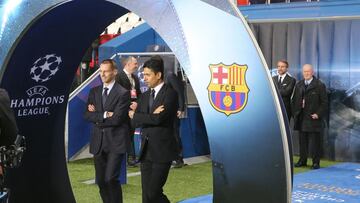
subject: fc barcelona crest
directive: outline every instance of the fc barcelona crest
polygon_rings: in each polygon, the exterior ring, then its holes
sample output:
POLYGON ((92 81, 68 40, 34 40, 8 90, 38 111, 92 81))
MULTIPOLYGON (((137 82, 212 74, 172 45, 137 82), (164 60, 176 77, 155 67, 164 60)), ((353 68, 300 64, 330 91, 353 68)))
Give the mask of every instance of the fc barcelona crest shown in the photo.
POLYGON ((247 69, 247 65, 239 65, 235 63, 231 65, 225 65, 222 63, 214 65, 210 63, 209 67, 211 72, 211 80, 209 86, 208 85, 209 99, 211 104, 216 110, 225 114, 228 116, 231 114, 237 113, 244 109, 247 103, 249 89, 246 83, 245 77, 247 69))

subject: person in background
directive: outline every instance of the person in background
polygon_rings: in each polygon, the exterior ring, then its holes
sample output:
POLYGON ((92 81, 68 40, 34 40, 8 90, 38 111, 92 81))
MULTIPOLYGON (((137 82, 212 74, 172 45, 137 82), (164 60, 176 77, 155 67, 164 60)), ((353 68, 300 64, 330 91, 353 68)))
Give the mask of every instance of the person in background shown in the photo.
POLYGON ((87 108, 83 117, 94 124, 90 141, 90 153, 94 155, 95 173, 96 182, 100 190, 100 195, 104 203, 117 203, 122 202, 122 189, 119 180, 121 164, 127 150, 129 139, 128 110, 130 103, 130 92, 114 81, 117 73, 116 63, 110 59, 105 59, 100 65, 100 76, 103 83, 102 85, 92 88, 90 91, 87 104, 87 108))
MULTIPOLYGON (((129 91, 130 91, 131 98, 131 102, 136 102, 141 93, 140 87, 140 83, 138 77, 136 77, 135 72, 137 71, 138 67, 138 63, 136 58, 131 56, 129 56, 122 62, 123 64, 123 69, 119 71, 116 78, 116 82, 129 91)), ((129 166, 136 166, 135 144, 134 143, 134 133, 135 129, 131 127, 131 124, 129 119, 129 123, 128 123, 130 131, 129 132, 129 138, 130 142, 127 150, 128 156, 127 162, 129 166)))
POLYGON ((180 76, 170 71, 167 75, 165 83, 176 91, 178 96, 178 102, 179 106, 177 112, 177 119, 175 119, 174 124, 174 135, 176 139, 177 143, 178 151, 178 158, 174 160, 173 168, 180 168, 184 166, 183 156, 182 151, 182 142, 180 134, 180 128, 179 130, 180 124, 180 119, 184 116, 186 104, 185 105, 184 84, 182 81, 179 77, 180 76))
POLYGON ((277 75, 272 78, 275 85, 279 91, 283 103, 286 110, 287 117, 290 122, 291 114, 291 98, 294 88, 296 81, 296 79, 290 76, 288 72, 289 65, 287 61, 283 60, 279 60, 277 63, 277 71, 278 75, 277 75))
POLYGON ((320 169, 321 137, 321 132, 323 128, 323 121, 327 113, 328 102, 326 86, 318 79, 314 75, 314 71, 312 65, 308 64, 305 64, 302 69, 303 79, 298 82, 295 86, 293 97, 291 103, 294 120, 294 129, 299 131, 300 158, 295 165, 295 167, 307 166, 308 150, 309 140, 310 142, 310 148, 312 152, 312 169, 320 169))

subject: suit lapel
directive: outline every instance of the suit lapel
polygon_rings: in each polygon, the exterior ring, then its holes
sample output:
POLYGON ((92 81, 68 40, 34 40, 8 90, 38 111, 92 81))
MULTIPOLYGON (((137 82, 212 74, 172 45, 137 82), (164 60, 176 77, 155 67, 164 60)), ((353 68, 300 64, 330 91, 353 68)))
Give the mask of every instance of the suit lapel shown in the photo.
POLYGON ((273 76, 273 78, 272 78, 274 83, 277 88, 279 88, 278 83, 278 76, 276 75, 277 76, 273 76))
POLYGON ((289 75, 287 73, 286 75, 282 81, 281 86, 283 86, 283 84, 289 85, 287 84, 289 84, 291 79, 289 75))
POLYGON ((306 92, 310 91, 311 89, 315 88, 315 84, 316 82, 314 77, 313 79, 306 89, 306 92))
POLYGON ((107 98, 105 103, 104 108, 108 106, 111 101, 113 101, 114 97, 115 99, 117 89, 117 85, 116 82, 110 91, 107 98))
POLYGON ((123 80, 125 84, 123 85, 127 88, 130 87, 131 89, 131 85, 129 79, 124 71, 125 70, 122 70, 120 76, 121 74, 121 79, 123 80))
POLYGON ((145 92, 144 92, 142 100, 141 112, 148 112, 149 106, 149 105, 150 89, 150 88, 145 92))
POLYGON ((102 100, 102 95, 103 85, 101 85, 101 87, 100 85, 98 89, 97 87, 95 98, 96 101, 94 102, 99 105, 97 106, 96 107, 97 110, 98 108, 102 111, 103 111, 102 100))
POLYGON ((288 84, 288 82, 290 78, 290 76, 288 76, 287 73, 282 82, 282 84, 288 84))
POLYGON ((302 94, 305 93, 306 89, 305 91, 305 82, 306 81, 302 80, 300 81, 299 82, 299 86, 302 94))
POLYGON ((156 96, 153 104, 151 108, 150 109, 152 113, 155 110, 154 107, 158 107, 161 102, 162 102, 166 89, 166 85, 164 84, 156 96))

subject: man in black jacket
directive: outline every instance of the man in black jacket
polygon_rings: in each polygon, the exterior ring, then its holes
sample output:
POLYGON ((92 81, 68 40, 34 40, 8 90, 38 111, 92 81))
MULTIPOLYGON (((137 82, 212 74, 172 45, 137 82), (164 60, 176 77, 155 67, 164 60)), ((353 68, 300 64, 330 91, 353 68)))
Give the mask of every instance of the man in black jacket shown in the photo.
MULTIPOLYGON (((180 119, 184 116, 186 103, 185 105, 185 103, 184 84, 181 78, 178 77, 181 75, 175 75, 175 73, 171 72, 170 71, 167 75, 165 83, 171 87, 175 90, 178 96, 178 103, 179 105, 177 113, 177 119, 175 119, 174 124, 174 135, 176 139, 177 143, 178 151, 178 158, 174 160, 175 162, 173 165, 174 168, 180 168, 185 165, 184 164, 182 152, 182 142, 180 134, 180 128, 179 130, 180 124, 180 119)), ((177 73, 180 74, 182 73, 177 73)))
POLYGON ((150 89, 139 97, 138 105, 132 105, 129 116, 136 127, 142 127, 142 138, 140 158, 141 163, 142 189, 142 195, 143 203, 170 203, 162 188, 165 185, 172 161, 177 157, 177 149, 173 126, 178 108, 177 93, 163 82, 164 74, 164 68, 162 60, 157 59, 160 57, 154 57, 144 63, 144 80, 150 89))
POLYGON ((279 75, 273 76, 273 81, 275 85, 279 91, 280 95, 281 95, 282 101, 286 110, 287 117, 290 122, 291 114, 291 106, 290 101, 291 103, 291 98, 294 88, 296 81, 296 79, 292 77, 288 74, 288 69, 289 65, 287 61, 283 60, 279 60, 277 64, 278 74, 279 75))
POLYGON ((320 168, 321 139, 321 132, 323 128, 323 121, 327 111, 328 103, 327 93, 325 85, 320 80, 313 76, 314 73, 312 65, 306 63, 303 67, 302 71, 304 79, 300 81, 296 84, 292 100, 292 111, 294 119, 294 129, 299 131, 300 160, 295 165, 295 167, 307 166, 308 148, 309 140, 311 144, 310 147, 312 150, 312 160, 313 164, 311 168, 316 169, 320 168))
MULTIPOLYGON (((137 71, 138 67, 138 63, 136 58, 132 56, 128 56, 122 63, 123 65, 123 69, 118 71, 118 73, 116 77, 116 82, 118 83, 130 92, 131 98, 131 102, 136 102, 141 93, 140 87, 140 83, 138 77, 136 77, 134 73, 137 71)), ((127 161, 129 166, 136 166, 135 146, 134 143, 134 133, 135 129, 131 127, 130 120, 129 122, 129 136, 130 144, 129 142, 127 153, 128 153, 128 157, 127 161)))
POLYGON ((100 65, 100 75, 103 85, 98 86, 91 89, 88 98, 87 108, 84 115, 85 119, 93 123, 94 124, 90 142, 90 151, 94 156, 96 178, 96 182, 99 187, 101 197, 104 203, 117 203, 122 202, 122 193, 121 186, 119 179, 122 161, 126 152, 129 138, 128 114, 128 110, 130 103, 130 92, 115 82, 115 77, 117 73, 116 63, 110 59, 106 59, 100 65))

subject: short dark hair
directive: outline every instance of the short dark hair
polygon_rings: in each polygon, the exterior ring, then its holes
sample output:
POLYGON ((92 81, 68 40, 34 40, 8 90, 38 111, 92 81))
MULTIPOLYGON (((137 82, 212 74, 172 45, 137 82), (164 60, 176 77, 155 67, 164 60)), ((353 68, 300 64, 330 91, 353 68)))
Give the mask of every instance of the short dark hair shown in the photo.
POLYGON ((110 64, 111 65, 111 69, 114 70, 115 69, 116 71, 117 67, 116 62, 112 59, 106 59, 102 61, 100 65, 103 64, 110 64))
POLYGON ((281 62, 287 65, 286 66, 288 69, 289 67, 289 63, 285 60, 281 59, 283 60, 279 60, 277 63, 281 62))
POLYGON ((156 55, 155 55, 145 62, 143 66, 144 68, 148 68, 154 72, 156 74, 160 72, 161 74, 161 78, 163 81, 164 77, 164 64, 163 60, 160 56, 156 55))

